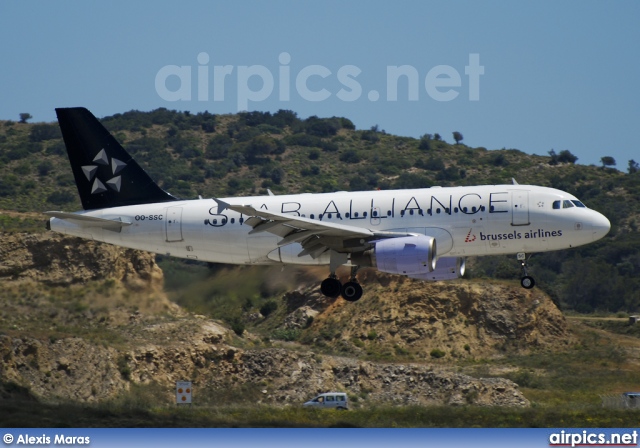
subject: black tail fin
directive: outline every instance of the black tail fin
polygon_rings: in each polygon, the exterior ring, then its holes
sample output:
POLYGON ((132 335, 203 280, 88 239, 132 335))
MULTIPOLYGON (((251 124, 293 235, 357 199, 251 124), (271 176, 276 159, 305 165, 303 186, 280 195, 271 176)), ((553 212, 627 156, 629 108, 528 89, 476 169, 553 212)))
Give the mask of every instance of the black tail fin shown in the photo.
POLYGON ((90 112, 85 108, 57 108, 56 112, 83 207, 85 210, 150 203, 174 201, 175 197, 161 189, 90 112))

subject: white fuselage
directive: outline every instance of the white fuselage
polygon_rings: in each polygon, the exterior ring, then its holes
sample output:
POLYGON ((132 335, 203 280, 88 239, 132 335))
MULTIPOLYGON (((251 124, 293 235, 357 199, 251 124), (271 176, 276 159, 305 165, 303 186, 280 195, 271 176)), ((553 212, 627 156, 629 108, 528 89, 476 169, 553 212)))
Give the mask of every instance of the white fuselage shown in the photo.
MULTIPOLYGON (((568 248, 590 243, 604 236, 609 230, 609 221, 601 214, 585 207, 571 195, 556 189, 526 185, 497 185, 399 190, 227 198, 222 200, 231 203, 240 201, 259 209, 377 231, 396 231, 435 236, 437 243, 437 257, 454 257, 541 252, 568 248)), ((297 257, 302 250, 300 243, 278 246, 281 237, 265 232, 250 235, 251 227, 243 224, 248 217, 228 209, 218 214, 218 204, 212 198, 120 207, 79 212, 87 216, 131 222, 118 232, 97 226, 86 226, 73 221, 51 218, 51 230, 121 246, 174 256, 212 262, 239 264, 264 264, 281 263, 304 264, 329 264, 328 253, 314 259, 309 255, 297 257)))

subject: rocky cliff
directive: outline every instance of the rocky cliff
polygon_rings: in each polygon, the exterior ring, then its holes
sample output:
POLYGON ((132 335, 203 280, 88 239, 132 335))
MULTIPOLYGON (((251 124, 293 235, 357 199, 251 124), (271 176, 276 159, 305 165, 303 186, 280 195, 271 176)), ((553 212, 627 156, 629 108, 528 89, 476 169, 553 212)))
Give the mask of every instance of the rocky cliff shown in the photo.
POLYGON ((357 355, 374 352, 380 354, 398 352, 410 354, 421 360, 437 358, 443 361, 468 358, 491 357, 508 352, 526 352, 535 349, 567 347, 574 340, 567 329, 565 318, 549 297, 539 289, 525 290, 518 285, 488 280, 476 281, 463 280, 459 281, 427 283, 402 277, 370 272, 362 276, 366 293, 362 300, 354 304, 339 301, 325 301, 316 287, 304 288, 287 294, 285 298, 291 310, 299 309, 300 304, 308 304, 315 311, 312 329, 305 330, 307 339, 321 340, 336 349, 341 348, 357 355))
POLYGON ((27 387, 37 397, 88 402, 109 399, 134 384, 158 383, 164 391, 158 401, 167 405, 172 404, 175 381, 193 380, 195 403, 214 405, 248 401, 276 405, 297 405, 317 393, 332 390, 346 391, 360 403, 466 405, 523 407, 529 404, 514 382, 500 378, 474 378, 454 372, 450 369, 426 364, 399 364, 364 362, 352 358, 318 355, 309 351, 295 351, 273 348, 251 350, 239 349, 225 342, 230 336, 224 328, 210 322, 186 320, 178 324, 152 325, 143 329, 151 334, 147 341, 127 350, 121 350, 90 343, 80 338, 66 338, 54 342, 25 337, 0 336, 0 358, 2 362, 2 381, 16 383, 27 387), (188 337, 170 337, 177 332, 188 333, 188 337))
POLYGON ((52 233, 32 234, 0 233, 0 282, 17 282, 30 281, 49 286, 65 286, 99 280, 114 279, 125 284, 128 288, 148 292, 162 290, 162 272, 157 266, 152 255, 141 251, 123 249, 113 246, 52 233))

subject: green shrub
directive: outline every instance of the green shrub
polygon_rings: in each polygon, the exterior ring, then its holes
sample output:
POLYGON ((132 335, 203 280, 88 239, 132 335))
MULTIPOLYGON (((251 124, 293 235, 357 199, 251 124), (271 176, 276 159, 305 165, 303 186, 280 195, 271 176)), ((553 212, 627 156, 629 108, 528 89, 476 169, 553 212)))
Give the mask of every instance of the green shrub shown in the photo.
POLYGON ((260 313, 265 317, 269 316, 272 313, 277 310, 278 306, 277 302, 273 300, 270 300, 265 303, 260 309, 260 313))
POLYGON ((346 163, 350 163, 352 164, 359 163, 361 159, 357 151, 352 149, 349 149, 340 155, 339 160, 346 163))
POLYGON ((117 363, 118 369, 123 379, 127 380, 128 382, 131 378, 131 370, 129 366, 129 359, 128 355, 122 355, 118 358, 117 363))
POLYGON ((47 197, 47 202, 52 204, 61 205, 75 201, 75 195, 70 193, 67 191, 61 190, 63 191, 56 191, 47 197))
POLYGON ((297 328, 293 328, 291 329, 277 329, 271 334, 271 338, 275 340, 282 340, 291 342, 297 340, 301 334, 301 330, 297 328))
POLYGON ((235 334, 241 337, 245 330, 245 325, 241 318, 237 317, 231 320, 230 325, 235 334))
POLYGON ((29 137, 30 141, 35 142, 40 142, 46 140, 56 139, 61 137, 60 129, 58 125, 48 124, 37 124, 32 127, 29 137))

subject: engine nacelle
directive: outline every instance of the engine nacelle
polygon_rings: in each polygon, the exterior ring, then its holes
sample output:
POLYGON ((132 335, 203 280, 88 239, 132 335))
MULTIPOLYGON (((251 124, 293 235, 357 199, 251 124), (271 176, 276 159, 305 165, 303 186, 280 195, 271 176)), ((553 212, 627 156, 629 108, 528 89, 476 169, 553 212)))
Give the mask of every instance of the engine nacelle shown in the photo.
POLYGON ((465 259, 457 257, 444 257, 437 260, 436 269, 429 273, 417 275, 411 275, 408 277, 428 281, 432 281, 451 280, 462 277, 465 272, 465 259))
POLYGON ((434 237, 420 235, 385 239, 374 243, 374 248, 364 252, 352 254, 351 259, 352 264, 363 266, 371 266, 382 272, 405 275, 425 275, 434 270, 436 266, 436 241, 434 237))

